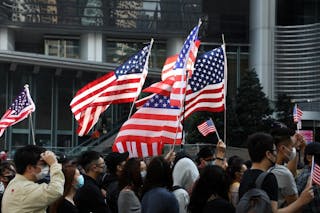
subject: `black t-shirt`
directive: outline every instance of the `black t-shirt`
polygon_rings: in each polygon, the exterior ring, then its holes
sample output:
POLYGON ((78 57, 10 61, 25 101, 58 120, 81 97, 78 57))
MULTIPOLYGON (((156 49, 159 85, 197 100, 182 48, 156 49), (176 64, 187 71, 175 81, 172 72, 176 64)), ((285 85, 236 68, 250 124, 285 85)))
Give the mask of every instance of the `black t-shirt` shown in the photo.
MULTIPOLYGON (((239 200, 246 192, 255 187, 255 182, 259 175, 263 172, 262 170, 254 169, 250 169, 245 172, 240 183, 239 194, 239 200)), ((278 184, 275 176, 273 173, 269 173, 266 178, 265 178, 261 188, 267 193, 271 201, 278 201, 278 184)))
POLYGON ((203 210, 203 213, 219 212, 228 213, 235 213, 235 209, 231 203, 221 198, 218 198, 210 201, 208 201, 203 210))
POLYGON ((77 213, 79 212, 76 206, 75 206, 70 202, 68 200, 64 199, 60 206, 58 208, 57 213, 77 213))

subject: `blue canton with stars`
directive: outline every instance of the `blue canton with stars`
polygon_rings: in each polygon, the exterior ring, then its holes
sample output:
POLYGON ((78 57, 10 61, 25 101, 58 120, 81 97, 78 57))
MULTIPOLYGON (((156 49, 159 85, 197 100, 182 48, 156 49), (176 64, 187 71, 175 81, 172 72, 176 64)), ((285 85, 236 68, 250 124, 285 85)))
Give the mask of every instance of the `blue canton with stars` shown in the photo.
POLYGON ((155 95, 146 102, 143 107, 146 108, 156 108, 173 109, 178 109, 178 107, 171 106, 170 103, 170 98, 165 96, 159 95, 155 95))
POLYGON ((145 65, 150 45, 148 45, 134 55, 127 61, 116 69, 115 73, 117 77, 122 75, 138 73, 142 73, 145 65))
POLYGON ((31 104, 28 99, 27 94, 25 90, 23 90, 14 101, 9 108, 11 110, 15 110, 11 113, 14 115, 18 115, 22 110, 30 105, 31 105, 31 104))
POLYGON ((196 62, 193 74, 189 80, 189 84, 193 92, 194 92, 198 91, 202 89, 206 86, 212 84, 216 84, 221 83, 224 79, 224 53, 222 48, 221 47, 205 53, 200 56, 196 59, 196 62))
POLYGON ((179 54, 179 56, 174 66, 174 69, 179 68, 184 68, 187 59, 187 55, 190 48, 192 42, 193 42, 197 39, 197 35, 199 27, 197 25, 191 32, 187 38, 184 44, 182 49, 179 54))

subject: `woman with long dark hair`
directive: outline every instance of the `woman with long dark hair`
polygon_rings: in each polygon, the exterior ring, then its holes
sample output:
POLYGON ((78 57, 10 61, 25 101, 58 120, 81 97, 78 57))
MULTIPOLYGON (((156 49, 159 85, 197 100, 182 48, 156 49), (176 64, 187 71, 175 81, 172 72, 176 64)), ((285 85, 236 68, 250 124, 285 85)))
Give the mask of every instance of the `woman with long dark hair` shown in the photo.
POLYGON ((239 200, 239 192, 240 182, 244 173, 247 169, 246 165, 244 164, 244 160, 238 156, 233 156, 229 158, 227 170, 226 171, 229 178, 230 184, 229 194, 230 200, 235 208, 239 200))
POLYGON ((142 180, 142 178, 140 172, 140 160, 137 158, 131 158, 126 162, 122 171, 119 178, 119 189, 120 191, 118 199, 118 212, 121 213, 140 213, 141 211, 141 206, 139 198, 141 194, 142 180))
POLYGON ((64 174, 65 178, 64 191, 63 196, 61 197, 54 203, 50 206, 50 213, 77 213, 79 212, 73 200, 73 198, 75 194, 77 189, 81 187, 84 183, 84 179, 75 165, 68 164, 64 166, 62 170, 64 174))
POLYGON ((229 183, 228 178, 224 170, 219 166, 214 165, 210 165, 205 167, 200 175, 200 178, 196 182, 194 187, 190 198, 189 209, 191 213, 202 213, 217 212, 232 213, 236 211, 230 202, 229 204, 228 192, 229 188, 229 183))

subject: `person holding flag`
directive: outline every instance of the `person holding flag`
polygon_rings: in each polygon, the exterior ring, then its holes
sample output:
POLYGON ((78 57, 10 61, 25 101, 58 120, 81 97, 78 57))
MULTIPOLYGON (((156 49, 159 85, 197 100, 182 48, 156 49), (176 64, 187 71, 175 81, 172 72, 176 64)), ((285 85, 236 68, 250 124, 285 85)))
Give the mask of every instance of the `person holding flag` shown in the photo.
POLYGON ((304 154, 304 161, 305 165, 301 172, 296 178, 296 183, 299 195, 301 195, 302 192, 307 184, 308 181, 310 177, 311 176, 314 183, 313 188, 314 195, 314 199, 308 204, 303 208, 302 212, 305 213, 316 212, 320 212, 320 182, 318 181, 320 177, 319 167, 320 163, 319 161, 320 155, 320 143, 316 142, 311 142, 305 147, 304 154))
POLYGON ((19 93, 19 94, 5 113, 2 117, 0 121, 0 137, 2 136, 6 128, 15 124, 23 120, 28 117, 31 113, 35 111, 35 105, 33 101, 29 92, 29 86, 26 84, 23 89, 21 93, 19 93))

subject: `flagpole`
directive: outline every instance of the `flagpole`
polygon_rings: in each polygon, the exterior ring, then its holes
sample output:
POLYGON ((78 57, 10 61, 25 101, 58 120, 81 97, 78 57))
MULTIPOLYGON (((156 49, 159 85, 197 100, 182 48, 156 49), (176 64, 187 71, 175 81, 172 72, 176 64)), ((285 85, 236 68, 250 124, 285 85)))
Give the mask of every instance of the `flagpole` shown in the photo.
POLYGON ((33 124, 32 117, 31 113, 30 112, 29 119, 31 128, 32 138, 33 145, 36 145, 35 141, 35 137, 33 124))
MULTIPOLYGON (((190 55, 191 45, 188 50, 188 56, 184 64, 183 70, 186 72, 186 86, 183 99, 180 101, 184 102, 180 104, 180 112, 178 116, 177 117, 177 124, 175 140, 174 139, 173 147, 175 146, 178 132, 179 124, 180 121, 184 120, 184 115, 185 103, 186 95, 188 84, 188 78, 189 78, 187 70, 186 71, 188 60, 190 55), (182 116, 182 119, 181 118, 182 116)), ((183 133, 184 129, 184 125, 182 125, 182 143, 184 140, 184 135, 183 133)), ((200 18, 199 17, 198 25, 198 29, 201 26, 202 22, 200 18)), ((180 87, 180 95, 182 92, 182 87, 180 87)), ((198 31, 195 38, 198 36, 199 29, 198 31)), ((193 45, 194 43, 196 41, 193 41, 193 45)))
POLYGON ((311 184, 312 182, 313 173, 314 167, 314 155, 312 155, 312 159, 311 172, 310 176, 311 178, 311 184))
MULTIPOLYGON (((138 97, 142 89, 142 86, 144 85, 140 85, 140 89, 137 92, 137 94, 132 103, 129 114, 128 119, 131 117, 133 110, 133 108, 138 97)), ((150 45, 147 57, 147 61, 145 62, 146 64, 145 63, 144 68, 145 70, 145 65, 147 64, 148 66, 149 62, 148 64, 150 54, 151 52, 151 50, 154 40, 155 39, 151 38, 150 45)), ((146 77, 145 75, 144 79, 146 77)))
POLYGON ((225 43, 224 34, 222 34, 222 38, 223 46, 225 48, 223 48, 225 60, 224 69, 224 79, 225 83, 224 84, 224 97, 225 95, 224 100, 224 142, 226 145, 227 147, 227 142, 226 138, 227 132, 227 117, 226 108, 227 110, 226 104, 227 100, 226 102, 227 92, 227 74, 226 69, 227 65, 226 50, 225 43))
MULTIPOLYGON (((215 127, 216 130, 215 132, 219 142, 221 139, 218 132, 218 129, 215 127)), ((212 118, 210 117, 210 119, 212 121, 213 124, 215 123, 213 122, 212 118)), ((215 126, 215 125, 214 125, 215 126)))

